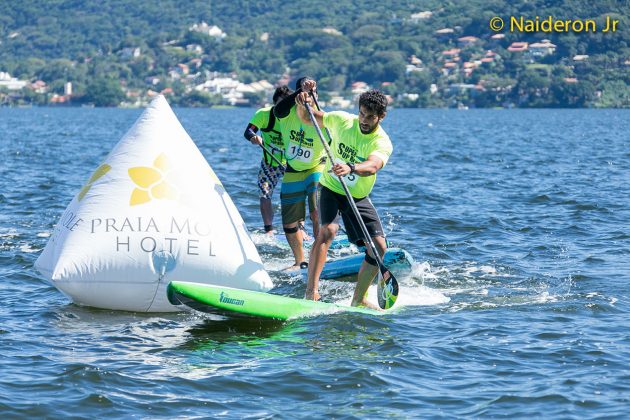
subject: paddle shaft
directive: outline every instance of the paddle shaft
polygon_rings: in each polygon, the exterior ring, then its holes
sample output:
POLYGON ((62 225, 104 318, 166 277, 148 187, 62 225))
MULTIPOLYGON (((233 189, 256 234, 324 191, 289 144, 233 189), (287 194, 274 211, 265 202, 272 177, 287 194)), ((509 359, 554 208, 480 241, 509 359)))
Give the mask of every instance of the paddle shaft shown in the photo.
POLYGON ((260 146, 277 164, 281 166, 286 166, 276 158, 263 144, 260 144, 260 146))
MULTIPOLYGON (((312 90, 309 93, 315 104, 318 111, 321 111, 321 108, 319 104, 317 99, 312 90)), ((332 141, 332 137, 329 130, 328 131, 328 127, 324 127, 324 131, 325 129, 327 136, 328 134, 328 138, 332 141)))
MULTIPOLYGON (((314 94, 313 91, 310 91, 309 93, 314 102, 316 107, 318 111, 321 111, 321 108, 318 102, 317 98, 314 94)), ((325 130, 328 137, 332 142, 332 137, 329 130, 328 131, 328 127, 324 127, 324 131, 325 130)), ((339 228, 340 228, 342 232, 347 233, 345 229, 344 228, 340 226, 339 228)))
MULTIPOLYGON (((364 222, 363 221, 349 189, 346 184, 342 176, 336 175, 343 188, 351 208, 358 222, 366 241, 366 243, 371 250, 379 266, 380 270, 383 275, 387 270, 382 259, 375 246, 364 222)), ((332 165, 334 165, 334 160, 329 146, 324 137, 322 132, 312 111, 311 107, 308 103, 304 103, 312 123, 323 145, 327 155, 330 160, 332 165)), ((330 136, 330 132, 327 131, 327 133, 332 142, 332 137, 330 136)))

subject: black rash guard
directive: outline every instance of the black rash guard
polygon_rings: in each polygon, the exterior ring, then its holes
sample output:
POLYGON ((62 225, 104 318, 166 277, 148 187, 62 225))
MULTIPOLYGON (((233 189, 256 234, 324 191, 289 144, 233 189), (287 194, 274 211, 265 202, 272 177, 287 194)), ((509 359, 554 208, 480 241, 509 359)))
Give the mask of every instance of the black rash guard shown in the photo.
POLYGON ((281 100, 278 104, 275 105, 273 110, 275 117, 280 118, 284 118, 288 116, 292 107, 296 104, 295 100, 298 94, 302 92, 301 88, 294 92, 290 95, 281 100))

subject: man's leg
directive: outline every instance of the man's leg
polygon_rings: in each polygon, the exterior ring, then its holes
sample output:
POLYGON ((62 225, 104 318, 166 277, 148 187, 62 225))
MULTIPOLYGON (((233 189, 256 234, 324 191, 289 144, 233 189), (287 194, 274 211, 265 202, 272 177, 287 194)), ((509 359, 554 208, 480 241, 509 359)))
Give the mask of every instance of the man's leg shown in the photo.
MULTIPOLYGON (((369 302, 366 298, 366 293, 368 289, 375 277, 379 273, 379 268, 369 247, 368 248, 368 255, 373 259, 369 262, 366 260, 363 261, 358 274, 357 283, 352 300, 352 306, 365 306, 374 309, 379 309, 378 307, 369 302)), ((387 247, 385 238, 381 236, 374 237, 371 237, 381 257, 383 257, 387 247)))
POLYGON ((303 239, 302 234, 299 230, 298 226, 298 222, 287 224, 283 224, 284 229, 286 237, 295 259, 294 267, 299 267, 301 263, 305 261, 303 249, 303 239))
POLYGON ((274 216, 273 214, 272 201, 271 201, 275 187, 283 173, 282 169, 268 165, 263 159, 258 175, 258 182, 260 202, 260 210, 263 221, 265 232, 272 235, 273 221, 274 216))
MULTIPOLYGON (((362 198, 364 199, 355 200, 355 204, 363 222, 381 258, 386 251, 387 245, 382 225, 378 214, 369 197, 362 198)), ((352 301, 352 306, 366 306, 371 308, 378 309, 375 305, 369 303, 365 296, 368 289, 379 269, 376 261, 372 252, 368 247, 368 251, 359 271, 354 295, 352 301)), ((344 209, 343 218, 349 238, 355 243, 360 239, 365 239, 362 230, 351 209, 348 207, 344 209)))
POLYGON ((273 233, 271 229, 273 225, 273 214, 272 203, 271 199, 260 197, 260 208, 261 214, 265 228, 265 232, 270 234, 273 233))
MULTIPOLYGON (((307 179, 307 193, 309 210, 309 214, 312 224, 314 237, 317 238, 318 236, 320 226, 319 207, 320 195, 319 180, 324 167, 324 165, 319 165, 307 179)), ((338 230, 338 223, 337 228, 338 230)))
POLYGON ((304 184, 304 174, 298 173, 285 173, 283 183, 281 189, 281 196, 282 218, 284 231, 295 260, 294 265, 290 269, 299 267, 301 263, 305 262, 303 247, 303 235, 299 230, 298 223, 304 220, 306 211, 305 205, 306 195, 306 190, 304 184))
POLYGON ((315 300, 319 300, 320 296, 318 290, 319 278, 323 269, 327 256, 328 249, 338 230, 339 225, 335 223, 332 223, 321 226, 310 253, 308 271, 308 281, 305 295, 305 299, 315 300))
POLYGON ((315 237, 319 236, 320 227, 319 224, 319 218, 318 211, 316 210, 311 212, 310 212, 309 216, 313 226, 313 233, 315 237))

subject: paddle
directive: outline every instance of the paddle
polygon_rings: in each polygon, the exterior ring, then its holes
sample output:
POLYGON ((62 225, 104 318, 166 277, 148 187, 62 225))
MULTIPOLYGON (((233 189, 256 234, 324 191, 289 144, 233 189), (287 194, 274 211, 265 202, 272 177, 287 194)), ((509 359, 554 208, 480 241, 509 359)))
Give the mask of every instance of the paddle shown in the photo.
MULTIPOLYGON (((383 261, 374 244, 360 215, 353 198, 342 176, 337 176, 343 188, 348 201, 361 229, 367 245, 376 259, 381 275, 378 282, 377 293, 378 304, 381 309, 388 309, 393 306, 397 298, 399 290, 398 283, 396 279, 389 269, 385 266, 383 261)), ((331 162, 334 162, 333 156, 329 146, 325 139, 312 111, 311 107, 308 103, 304 103, 312 123, 323 145, 327 155, 331 162)), ((329 130, 327 133, 332 141, 329 130)))
POLYGON ((271 151, 262 144, 260 144, 260 147, 280 166, 284 167, 285 165, 273 155, 271 151))
MULTIPOLYGON (((314 94, 312 90, 309 93, 310 96, 313 100, 316 106, 317 110, 321 111, 321 108, 318 102, 317 98, 314 94)), ((329 139, 332 141, 332 137, 327 127, 324 127, 324 128, 329 139)), ((346 230, 342 227, 340 225, 340 229, 343 233, 347 234, 346 230)), ((359 247, 360 249, 363 247, 359 247)))
MULTIPOLYGON (((309 93, 310 96, 313 100, 315 104, 318 111, 321 111, 321 108, 318 102, 317 98, 313 92, 313 90, 312 89, 309 93)), ((324 127, 325 130, 327 135, 328 135, 329 140, 332 141, 332 137, 329 130, 328 131, 328 127, 324 127)))

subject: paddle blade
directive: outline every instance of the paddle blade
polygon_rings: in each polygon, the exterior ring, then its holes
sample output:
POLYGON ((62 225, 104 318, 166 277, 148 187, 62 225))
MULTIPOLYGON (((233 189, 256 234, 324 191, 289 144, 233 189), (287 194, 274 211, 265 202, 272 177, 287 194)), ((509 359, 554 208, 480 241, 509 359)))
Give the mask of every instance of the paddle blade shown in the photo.
POLYGON ((394 276, 389 270, 385 269, 382 274, 379 278, 377 289, 377 296, 378 304, 381 309, 390 309, 394 305, 396 301, 398 296, 399 290, 398 282, 394 276))

